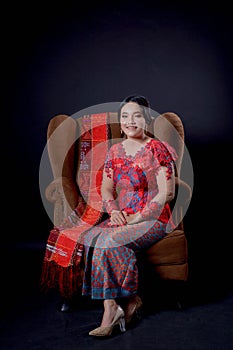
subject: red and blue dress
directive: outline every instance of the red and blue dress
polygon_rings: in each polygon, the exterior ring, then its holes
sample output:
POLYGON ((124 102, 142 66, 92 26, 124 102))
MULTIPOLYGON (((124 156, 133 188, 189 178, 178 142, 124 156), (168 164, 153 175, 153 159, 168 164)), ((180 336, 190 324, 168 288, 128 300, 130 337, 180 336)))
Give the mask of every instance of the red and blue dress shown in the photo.
POLYGON ((114 194, 115 198, 112 204, 121 210, 123 210, 128 214, 133 214, 137 212, 141 212, 142 216, 146 213, 144 220, 136 224, 119 226, 111 226, 109 218, 94 227, 85 233, 84 242, 86 257, 86 261, 82 291, 82 295, 88 295, 95 299, 107 299, 132 296, 131 295, 137 293, 138 285, 138 271, 136 253, 142 249, 146 249, 158 241, 175 228, 171 216, 171 210, 168 202, 160 209, 156 202, 150 201, 158 194, 157 175, 161 167, 166 167, 166 176, 168 180, 171 176, 177 156, 175 150, 167 143, 152 139, 140 148, 134 156, 127 154, 125 150, 122 142, 116 144, 111 147, 106 158, 104 170, 108 176, 112 178, 114 185, 114 194), (153 214, 148 216, 148 212, 153 214))

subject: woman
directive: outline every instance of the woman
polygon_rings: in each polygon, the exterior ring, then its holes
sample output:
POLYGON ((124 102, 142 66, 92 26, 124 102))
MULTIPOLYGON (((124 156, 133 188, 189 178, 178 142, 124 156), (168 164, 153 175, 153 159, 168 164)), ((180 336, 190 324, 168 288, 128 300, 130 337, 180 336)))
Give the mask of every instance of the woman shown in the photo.
POLYGON ((104 308, 102 321, 99 327, 88 333, 93 336, 109 336, 115 327, 120 327, 121 332, 125 331, 125 320, 130 322, 142 306, 141 300, 137 294, 138 290, 138 272, 136 254, 140 250, 148 248, 162 238, 174 228, 169 203, 174 197, 175 188, 174 171, 174 163, 177 157, 173 148, 166 143, 147 136, 146 130, 151 121, 149 101, 143 96, 128 96, 121 104, 118 113, 121 131, 125 136, 123 141, 112 146, 109 150, 105 164, 101 191, 104 207, 109 215, 108 219, 85 233, 84 242, 86 257, 82 294, 91 296, 92 299, 102 299, 104 308), (127 302, 124 311, 120 304, 122 300, 127 302))

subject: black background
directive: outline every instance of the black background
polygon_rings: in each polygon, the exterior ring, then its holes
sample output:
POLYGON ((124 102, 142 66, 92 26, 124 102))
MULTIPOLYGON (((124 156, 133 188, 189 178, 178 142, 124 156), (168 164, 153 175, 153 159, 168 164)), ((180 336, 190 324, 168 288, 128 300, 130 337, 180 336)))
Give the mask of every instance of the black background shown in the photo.
POLYGON ((57 114, 73 114, 80 110, 96 104, 119 101, 131 93, 138 93, 147 96, 153 109, 160 113, 171 111, 176 113, 183 119, 186 136, 186 143, 192 160, 194 172, 194 189, 192 201, 185 217, 186 231, 189 244, 190 272, 191 279, 195 280, 200 288, 206 287, 211 290, 232 288, 231 237, 232 233, 231 208, 227 201, 231 199, 232 137, 232 34, 231 11, 224 2, 214 4, 174 1, 157 2, 135 1, 95 2, 80 1, 75 4, 64 3, 46 4, 39 2, 9 4, 2 7, 1 35, 2 135, 1 139, 2 173, 2 240, 9 249, 25 245, 34 247, 37 243, 45 244, 51 224, 41 200, 39 185, 39 171, 40 161, 46 142, 47 127, 50 119, 57 114))

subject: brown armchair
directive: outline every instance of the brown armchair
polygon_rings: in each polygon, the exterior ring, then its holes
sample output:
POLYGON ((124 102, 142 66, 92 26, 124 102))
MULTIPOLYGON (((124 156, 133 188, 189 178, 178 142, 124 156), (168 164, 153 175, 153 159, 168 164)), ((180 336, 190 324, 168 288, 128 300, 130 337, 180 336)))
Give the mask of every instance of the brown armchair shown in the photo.
MULTIPOLYGON (((183 217, 186 210, 191 199, 192 191, 191 186, 184 182, 180 177, 184 152, 184 128, 181 119, 174 113, 169 112, 158 116, 153 121, 149 127, 148 132, 150 135, 167 142, 174 147, 178 155, 176 163, 176 196, 172 204, 173 211, 172 212, 173 218, 176 224, 176 229, 160 241, 149 248, 146 252, 145 257, 152 270, 159 279, 167 281, 187 281, 188 277, 188 249, 186 236, 183 223, 183 217)), ((82 215, 85 210, 86 202, 82 195, 79 187, 78 170, 80 166, 80 126, 82 122, 82 118, 75 118, 64 115, 57 115, 51 119, 48 126, 47 139, 48 154, 54 179, 46 189, 46 199, 54 204, 54 224, 59 226, 74 208, 78 208, 78 212, 82 215)), ((112 113, 108 112, 108 117, 111 121, 108 126, 110 145, 121 140, 120 128, 117 119, 117 113, 112 113)), ((90 117, 95 119, 95 113, 90 117)))

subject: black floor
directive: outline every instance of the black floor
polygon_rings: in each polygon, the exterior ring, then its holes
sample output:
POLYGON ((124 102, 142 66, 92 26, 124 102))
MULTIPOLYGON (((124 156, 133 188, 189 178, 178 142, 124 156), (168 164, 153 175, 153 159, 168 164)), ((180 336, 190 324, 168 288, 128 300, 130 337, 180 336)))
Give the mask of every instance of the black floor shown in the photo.
POLYGON ((150 292, 143 294, 144 308, 144 314, 141 321, 123 334, 116 333, 109 339, 97 339, 88 335, 89 331, 98 326, 102 315, 102 306, 100 302, 92 301, 87 298, 82 298, 78 300, 72 312, 63 313, 58 310, 60 299, 56 292, 42 293, 39 287, 40 266, 44 247, 27 245, 14 250, 10 261, 3 261, 9 269, 2 269, 1 284, 2 288, 1 307, 1 318, 0 349, 5 350, 40 350, 107 349, 132 350, 136 349, 197 350, 233 349, 233 293, 231 288, 224 284, 216 285, 207 279, 207 283, 188 282, 183 289, 181 310, 177 307, 175 295, 175 287, 161 286, 155 294, 155 287, 152 283, 150 292))

